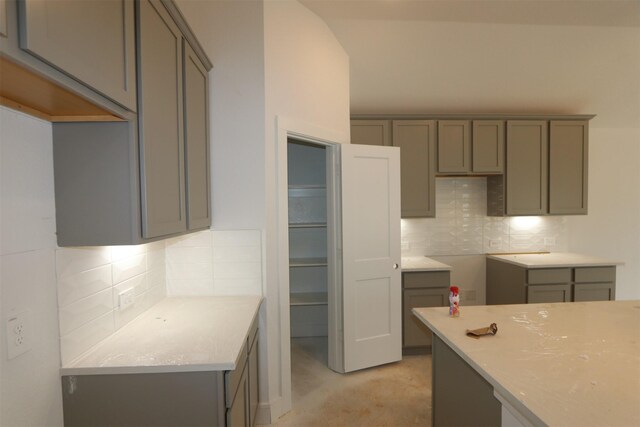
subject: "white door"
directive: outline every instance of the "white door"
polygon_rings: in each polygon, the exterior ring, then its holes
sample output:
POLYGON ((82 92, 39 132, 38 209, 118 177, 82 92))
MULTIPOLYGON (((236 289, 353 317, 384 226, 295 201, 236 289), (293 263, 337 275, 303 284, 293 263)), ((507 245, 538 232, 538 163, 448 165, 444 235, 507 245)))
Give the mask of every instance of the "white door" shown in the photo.
POLYGON ((396 147, 384 147, 361 145, 342 145, 341 150, 342 190, 343 282, 344 372, 361 369, 401 360, 402 356, 401 341, 401 297, 400 242, 400 150, 396 147))

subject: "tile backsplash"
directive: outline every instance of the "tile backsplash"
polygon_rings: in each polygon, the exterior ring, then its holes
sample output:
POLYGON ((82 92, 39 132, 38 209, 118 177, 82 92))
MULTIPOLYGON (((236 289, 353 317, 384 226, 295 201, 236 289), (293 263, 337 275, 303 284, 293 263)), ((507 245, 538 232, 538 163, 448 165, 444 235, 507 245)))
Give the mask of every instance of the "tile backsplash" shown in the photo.
POLYGON ((166 254, 167 258, 167 287, 169 295, 262 295, 262 246, 261 232, 257 230, 206 230, 199 232, 167 240, 166 254))
POLYGON ((566 219, 562 216, 526 217, 513 217, 507 218, 486 216, 486 178, 456 178, 436 178, 436 218, 402 219, 401 228, 402 256, 439 255, 464 255, 503 252, 556 251, 566 250, 566 219))
POLYGON ((57 282, 60 337, 62 364, 65 365, 91 347, 104 339, 146 310, 164 298, 166 294, 165 265, 165 243, 161 241, 139 246, 63 248, 57 248, 55 258, 57 282), (132 288, 135 294, 134 304, 124 309, 119 309, 119 293, 132 288))

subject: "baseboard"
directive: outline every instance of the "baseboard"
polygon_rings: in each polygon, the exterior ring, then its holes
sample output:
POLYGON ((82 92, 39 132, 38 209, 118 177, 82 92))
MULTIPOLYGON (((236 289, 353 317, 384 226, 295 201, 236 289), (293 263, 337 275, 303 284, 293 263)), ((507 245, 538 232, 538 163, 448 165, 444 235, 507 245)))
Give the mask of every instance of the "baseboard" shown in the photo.
POLYGON ((279 397, 270 403, 259 403, 259 404, 256 416, 256 425, 269 425, 276 421, 279 417, 283 415, 282 404, 282 399, 283 398, 279 397))

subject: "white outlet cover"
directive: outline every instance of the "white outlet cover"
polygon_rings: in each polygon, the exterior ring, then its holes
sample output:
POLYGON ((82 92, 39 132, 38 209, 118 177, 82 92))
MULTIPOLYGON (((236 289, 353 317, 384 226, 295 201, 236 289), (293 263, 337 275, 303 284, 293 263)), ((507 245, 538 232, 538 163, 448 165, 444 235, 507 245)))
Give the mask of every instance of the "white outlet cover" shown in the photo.
POLYGON ((7 358, 12 359, 26 352, 31 349, 31 335, 32 331, 30 321, 30 312, 27 310, 14 315, 9 316, 6 320, 6 334, 7 358))
POLYGON ((119 310, 123 310, 129 307, 134 304, 135 300, 135 289, 133 288, 129 288, 119 293, 119 310))

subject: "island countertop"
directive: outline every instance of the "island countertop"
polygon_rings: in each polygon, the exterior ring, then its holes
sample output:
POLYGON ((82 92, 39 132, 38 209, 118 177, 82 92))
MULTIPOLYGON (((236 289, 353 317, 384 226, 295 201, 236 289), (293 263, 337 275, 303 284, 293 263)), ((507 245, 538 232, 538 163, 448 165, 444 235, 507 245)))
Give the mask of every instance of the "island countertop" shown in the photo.
POLYGON ((261 296, 240 296, 236 297, 170 297, 166 298, 103 341, 61 369, 61 375, 80 375, 209 371, 233 370, 257 313, 262 300, 261 296))
POLYGON ((401 268, 403 272, 445 271, 450 271, 451 267, 450 266, 425 256, 415 256, 411 257, 401 257, 401 268))
POLYGON ((501 261, 527 268, 550 268, 573 267, 597 267, 606 266, 623 265, 624 263, 620 261, 609 260, 594 256, 574 253, 559 253, 511 254, 488 254, 487 258, 501 261))
POLYGON ((503 399, 533 425, 593 426, 612 425, 623 426, 640 425, 640 301, 594 302, 461 307, 461 317, 454 318, 448 317, 448 308, 415 308, 413 313, 467 363, 492 385, 495 394, 503 399), (485 327, 494 322, 499 327, 496 335, 475 339, 465 336, 466 330, 485 327))

